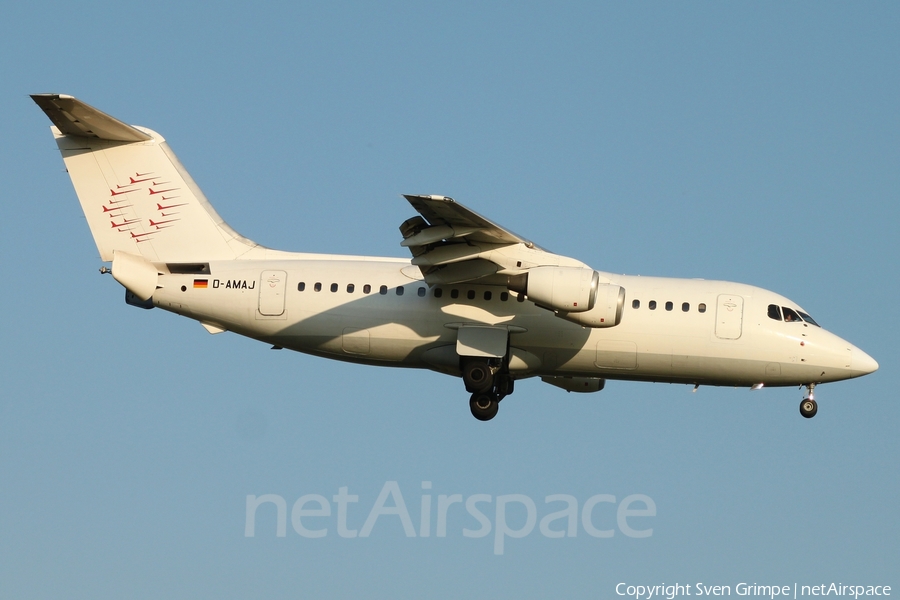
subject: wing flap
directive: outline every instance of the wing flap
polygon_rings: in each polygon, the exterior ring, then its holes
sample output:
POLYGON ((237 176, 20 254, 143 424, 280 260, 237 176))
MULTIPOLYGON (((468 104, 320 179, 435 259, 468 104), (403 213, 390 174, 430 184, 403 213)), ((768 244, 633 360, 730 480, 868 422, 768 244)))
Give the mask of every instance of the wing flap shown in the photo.
POLYGON ((500 265, 484 259, 476 258, 476 259, 455 263, 423 273, 426 282, 430 285, 449 285, 478 280, 495 274, 501 269, 500 265))
POLYGON ((441 241, 445 239, 449 240, 467 236, 480 230, 476 227, 468 228, 456 228, 444 225, 440 225, 427 228, 400 243, 402 247, 418 246, 422 246, 441 241))
POLYGON ((438 246, 427 252, 415 257, 411 261, 413 265, 424 267, 441 266, 471 260, 478 257, 482 252, 482 248, 477 245, 472 245, 464 243, 449 243, 438 246))

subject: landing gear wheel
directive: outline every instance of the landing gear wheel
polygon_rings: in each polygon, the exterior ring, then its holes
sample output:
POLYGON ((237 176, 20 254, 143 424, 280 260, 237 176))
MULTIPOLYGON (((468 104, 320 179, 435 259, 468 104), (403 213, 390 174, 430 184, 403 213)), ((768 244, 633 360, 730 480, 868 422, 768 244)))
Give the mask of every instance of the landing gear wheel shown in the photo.
POLYGON ((474 417, 481 421, 488 421, 495 417, 499 408, 498 400, 493 395, 486 393, 474 393, 470 400, 470 409, 474 417))
POLYGON ((800 412, 803 417, 807 418, 811 418, 815 416, 817 412, 817 404, 815 400, 811 398, 805 398, 800 405, 800 412))
POLYGON ((467 392, 468 391, 476 394, 489 392, 492 388, 494 384, 494 375, 490 367, 486 362, 480 361, 472 361, 465 364, 462 369, 462 375, 467 392))

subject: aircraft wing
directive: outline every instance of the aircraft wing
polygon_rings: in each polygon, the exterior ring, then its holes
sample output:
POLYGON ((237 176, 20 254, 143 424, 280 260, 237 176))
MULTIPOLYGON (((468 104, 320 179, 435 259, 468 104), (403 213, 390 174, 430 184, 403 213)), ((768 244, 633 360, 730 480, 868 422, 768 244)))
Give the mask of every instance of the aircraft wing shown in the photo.
POLYGON ((579 265, 583 263, 548 252, 527 239, 496 224, 448 197, 431 195, 403 195, 421 215, 403 222, 400 229, 404 239, 401 245, 409 248, 413 256, 412 264, 419 267, 427 283, 434 285, 477 281, 488 284, 504 284, 510 276, 521 274, 533 266, 570 264, 579 265))
MULTIPOLYGON (((441 227, 453 229, 453 239, 464 237, 470 241, 478 242, 516 244, 521 243, 532 246, 532 242, 494 223, 448 197, 442 196, 431 196, 403 195, 410 203, 424 218, 432 228, 441 227)), ((415 245, 416 241, 407 239, 400 245, 407 246, 415 245)), ((439 231, 432 230, 430 236, 422 236, 433 238, 439 231)))

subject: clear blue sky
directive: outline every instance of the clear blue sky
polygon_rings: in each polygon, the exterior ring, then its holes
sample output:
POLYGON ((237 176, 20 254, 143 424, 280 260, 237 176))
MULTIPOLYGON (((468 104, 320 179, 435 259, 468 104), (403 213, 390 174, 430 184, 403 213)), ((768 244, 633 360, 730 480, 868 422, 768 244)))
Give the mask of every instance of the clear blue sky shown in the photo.
MULTIPOLYGON (((0 104, 5 142, 0 148, 3 195, 0 396, 0 598, 487 597, 615 597, 615 583, 889 584, 900 594, 898 299, 900 8, 894 3, 781 2, 583 3, 275 3, 227 6, 204 3, 7 2, 0 20, 0 104), (404 257, 397 226, 413 213, 399 193, 444 193, 544 246, 606 271, 741 281, 778 291, 805 307, 821 324, 870 353, 882 366, 874 376, 818 387, 819 415, 809 422, 799 416, 800 389, 716 389, 613 381, 598 395, 573 395, 535 381, 522 382, 490 424, 473 420, 460 381, 436 374, 347 365, 282 351, 229 334, 211 336, 197 324, 164 312, 129 308, 117 283, 96 273, 101 264, 42 113, 26 96, 38 92, 70 93, 121 119, 161 131, 223 217, 239 232, 272 248, 404 257), (535 501, 539 518, 563 506, 543 503, 550 494, 571 494, 581 505, 595 494, 650 496, 658 515, 632 521, 653 536, 594 538, 578 523, 576 538, 550 539, 536 529, 494 555, 495 537, 465 538, 479 524, 456 504, 445 536, 407 538, 397 516, 382 516, 367 539, 338 537, 335 517, 308 520, 329 530, 321 539, 277 535, 273 504, 259 509, 256 537, 245 537, 246 496, 276 494, 291 504, 306 493, 332 498, 342 486, 359 497, 347 520, 359 530, 384 485, 396 480, 418 530, 421 495, 523 495, 535 501)), ((616 526, 615 506, 603 503, 592 513, 599 528, 616 526)), ((506 517, 513 528, 525 522, 525 508, 512 504, 506 517)))

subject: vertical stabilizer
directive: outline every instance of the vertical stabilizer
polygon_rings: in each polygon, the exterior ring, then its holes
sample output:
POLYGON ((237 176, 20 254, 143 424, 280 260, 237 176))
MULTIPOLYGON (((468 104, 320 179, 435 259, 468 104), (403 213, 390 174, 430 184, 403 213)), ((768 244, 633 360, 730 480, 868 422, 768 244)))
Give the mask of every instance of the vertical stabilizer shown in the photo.
POLYGON ((46 94, 31 96, 54 123, 53 132, 102 259, 111 262, 115 251, 142 257, 151 262, 184 262, 234 259, 247 256, 258 245, 236 233, 218 215, 160 135, 149 129, 128 125, 70 96, 46 94))

